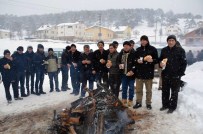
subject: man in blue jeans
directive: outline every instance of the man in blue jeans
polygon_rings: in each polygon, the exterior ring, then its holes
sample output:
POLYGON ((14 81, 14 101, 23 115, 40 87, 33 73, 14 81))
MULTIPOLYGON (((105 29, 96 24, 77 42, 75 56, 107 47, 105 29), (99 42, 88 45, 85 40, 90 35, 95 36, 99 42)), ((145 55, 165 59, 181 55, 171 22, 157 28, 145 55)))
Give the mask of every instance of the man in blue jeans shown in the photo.
POLYGON ((48 56, 46 58, 46 70, 48 74, 50 83, 50 92, 53 92, 54 88, 53 79, 55 83, 55 88, 56 92, 60 92, 59 88, 58 75, 59 71, 60 73, 60 69, 58 65, 58 60, 57 56, 54 55, 54 53, 53 48, 49 48, 48 51, 48 56))
POLYGON ((33 58, 33 63, 35 67, 36 78, 35 85, 36 95, 46 94, 47 93, 43 91, 44 73, 45 75, 45 67, 44 60, 45 62, 44 46, 42 44, 38 44, 37 52, 35 54, 33 58))
POLYGON ((71 81, 73 89, 73 92, 70 94, 73 94, 77 96, 78 94, 79 96, 80 86, 80 77, 79 66, 80 56, 81 54, 78 50, 77 52, 76 45, 74 44, 71 45, 71 50, 68 55, 69 55, 68 58, 68 66, 70 66, 70 71, 71 81))
POLYGON ((25 79, 27 64, 25 63, 27 63, 25 55, 23 52, 24 48, 21 46, 20 46, 17 48, 17 52, 12 55, 14 63, 16 64, 17 81, 18 85, 20 82, 20 87, 21 97, 27 97, 27 95, 25 93, 25 86, 24 88, 25 83, 25 79))
POLYGON ((85 97, 85 93, 86 93, 85 89, 87 86, 87 81, 89 81, 89 90, 92 91, 93 89, 93 83, 94 81, 92 71, 92 62, 93 54, 94 53, 90 52, 90 48, 89 45, 85 45, 84 48, 84 53, 81 54, 80 63, 81 64, 80 67, 81 65, 80 70, 81 81, 82 83, 81 94, 80 98, 81 98, 85 97))
POLYGON ((61 64, 62 78, 62 82, 61 91, 66 91, 71 89, 68 87, 68 73, 69 69, 68 64, 68 54, 71 48, 70 46, 67 46, 63 53, 62 52, 61 60, 61 64))
POLYGON ((131 51, 131 46, 130 42, 126 41, 123 44, 123 50, 119 55, 118 60, 119 64, 119 68, 122 74, 122 100, 123 104, 127 106, 132 107, 133 104, 134 92, 135 74, 135 59, 136 51, 131 51), (129 89, 129 96, 127 93, 129 89), (127 99, 127 95, 128 97, 128 101, 127 99))

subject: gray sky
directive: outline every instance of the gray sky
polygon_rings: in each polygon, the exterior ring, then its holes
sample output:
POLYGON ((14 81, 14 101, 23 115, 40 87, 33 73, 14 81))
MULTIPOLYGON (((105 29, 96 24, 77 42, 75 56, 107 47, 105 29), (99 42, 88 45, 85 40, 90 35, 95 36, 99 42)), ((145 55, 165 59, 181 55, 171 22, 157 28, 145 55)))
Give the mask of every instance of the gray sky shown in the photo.
POLYGON ((26 0, 0 0, 0 14, 12 14, 21 16, 24 15, 38 14, 55 13, 63 12, 68 11, 89 10, 97 10, 112 9, 133 8, 151 8, 155 9, 160 8, 166 11, 172 10, 176 13, 186 13, 190 12, 194 14, 199 14, 203 16, 203 0, 34 0, 30 1, 26 0))

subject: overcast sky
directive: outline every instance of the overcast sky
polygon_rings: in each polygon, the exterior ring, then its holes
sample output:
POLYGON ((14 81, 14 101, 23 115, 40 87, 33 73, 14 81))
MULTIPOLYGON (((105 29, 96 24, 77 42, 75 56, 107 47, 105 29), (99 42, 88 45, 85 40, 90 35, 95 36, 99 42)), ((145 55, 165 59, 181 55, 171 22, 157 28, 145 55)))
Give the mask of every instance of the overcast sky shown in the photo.
POLYGON ((56 13, 68 11, 89 10, 97 10, 112 9, 133 8, 151 8, 155 9, 160 8, 166 11, 172 10, 176 13, 186 13, 190 12, 194 14, 199 14, 203 16, 203 0, 34 0, 30 1, 26 0, 0 0, 0 14, 12 14, 21 16, 24 15, 41 14, 52 13, 56 13))

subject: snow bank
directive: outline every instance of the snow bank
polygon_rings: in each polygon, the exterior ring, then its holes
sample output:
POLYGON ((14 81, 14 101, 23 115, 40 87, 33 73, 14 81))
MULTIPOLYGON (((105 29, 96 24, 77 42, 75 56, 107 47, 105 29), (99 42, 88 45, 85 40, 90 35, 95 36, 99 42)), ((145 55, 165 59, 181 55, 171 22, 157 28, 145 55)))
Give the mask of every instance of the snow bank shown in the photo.
MULTIPOLYGON (((189 118, 194 121, 195 125, 199 131, 200 133, 200 130, 203 130, 203 104, 202 106, 203 98, 203 62, 198 62, 188 67, 186 71, 186 75, 181 79, 186 82, 187 82, 187 85, 184 87, 183 92, 180 92, 179 97, 179 106, 177 111, 186 118, 189 118)), ((188 127, 190 127, 189 125, 188 127)))

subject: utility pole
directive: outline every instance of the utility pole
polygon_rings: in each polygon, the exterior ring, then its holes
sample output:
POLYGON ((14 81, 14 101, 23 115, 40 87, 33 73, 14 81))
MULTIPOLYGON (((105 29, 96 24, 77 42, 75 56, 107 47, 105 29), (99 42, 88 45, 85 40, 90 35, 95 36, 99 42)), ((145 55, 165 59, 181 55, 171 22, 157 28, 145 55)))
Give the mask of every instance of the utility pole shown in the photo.
POLYGON ((99 15, 99 32, 98 37, 99 35, 99 40, 103 39, 102 38, 101 27, 101 21, 102 23, 101 16, 101 12, 99 15))

